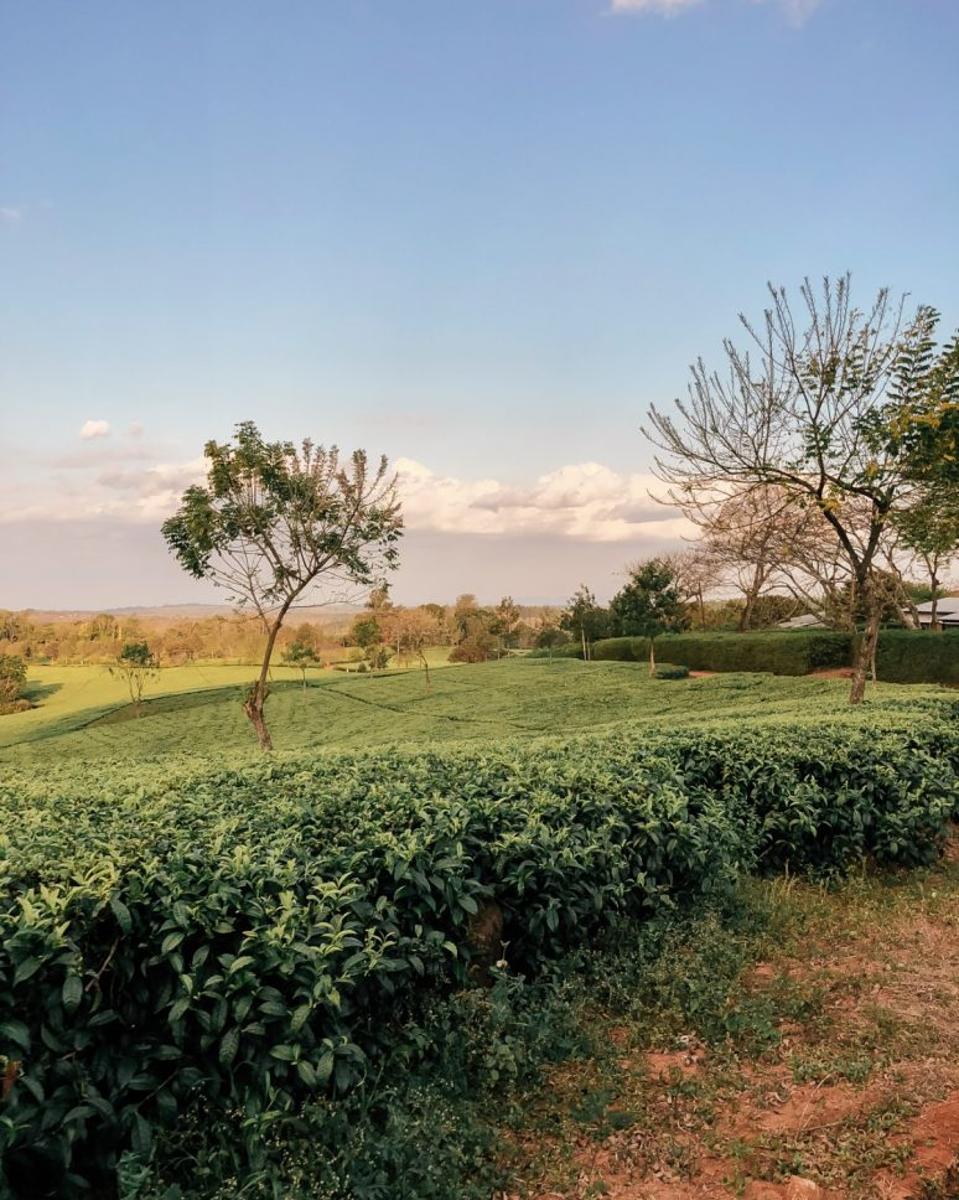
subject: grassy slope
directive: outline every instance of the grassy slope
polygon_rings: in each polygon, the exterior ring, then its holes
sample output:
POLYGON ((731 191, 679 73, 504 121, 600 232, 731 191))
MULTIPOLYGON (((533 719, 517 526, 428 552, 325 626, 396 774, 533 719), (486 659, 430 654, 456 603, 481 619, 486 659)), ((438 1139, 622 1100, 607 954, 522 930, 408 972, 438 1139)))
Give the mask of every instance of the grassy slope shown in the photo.
MULTIPOLYGON (((533 737, 608 728, 628 720, 661 729, 698 723, 857 721, 876 712, 915 721, 905 711, 917 703, 953 698, 953 693, 929 686, 876 685, 862 710, 849 710, 845 702, 848 683, 842 680, 733 674, 678 681, 650 681, 643 665, 615 662, 583 664, 575 660, 514 660, 435 672, 432 691, 427 694, 421 670, 397 671, 373 677, 320 672, 304 693, 288 671, 279 668, 267 712, 279 751, 369 749, 378 746, 533 737)), ((0 718, 0 758, 23 765, 68 759, 133 758, 171 754, 229 754, 232 760, 252 752, 251 733, 239 705, 243 685, 249 681, 250 667, 169 668, 162 676, 163 695, 146 701, 143 718, 135 719, 119 683, 102 668, 45 668, 43 677, 50 688, 37 711, 0 718)))

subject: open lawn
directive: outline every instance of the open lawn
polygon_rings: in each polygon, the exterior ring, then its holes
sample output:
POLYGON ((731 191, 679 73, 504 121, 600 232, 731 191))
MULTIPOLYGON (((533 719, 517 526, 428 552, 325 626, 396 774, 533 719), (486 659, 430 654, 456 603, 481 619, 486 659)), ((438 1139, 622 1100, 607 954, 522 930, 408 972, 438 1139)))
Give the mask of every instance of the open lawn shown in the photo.
MULTIPOLYGON (((955 693, 934 686, 872 685, 867 703, 857 711, 846 706, 847 681, 833 678, 730 674, 674 681, 650 680, 643 664, 609 662, 584 664, 576 660, 515 659, 434 672, 429 692, 421 669, 395 670, 376 675, 355 675, 329 670, 313 673, 304 692, 296 672, 277 667, 267 713, 278 751, 345 750, 575 734, 632 722, 659 729, 701 724, 857 722, 880 713, 890 720, 915 720, 913 706, 950 702, 955 693)), ((137 718, 120 681, 102 667, 39 667, 29 677, 37 709, 0 718, 0 756, 16 762, 133 758, 171 754, 243 756, 254 752, 253 737, 241 709, 241 697, 253 671, 249 666, 200 666, 166 668, 148 687, 141 717, 137 718)))

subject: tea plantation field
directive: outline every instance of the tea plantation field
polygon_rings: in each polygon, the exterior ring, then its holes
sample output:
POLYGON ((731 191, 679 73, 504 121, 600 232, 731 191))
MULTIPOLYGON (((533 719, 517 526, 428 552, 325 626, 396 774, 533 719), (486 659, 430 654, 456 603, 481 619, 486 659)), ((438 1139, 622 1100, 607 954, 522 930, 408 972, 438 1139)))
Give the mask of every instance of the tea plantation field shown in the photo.
MULTIPOLYGON (((361 677, 324 671, 306 689, 278 671, 267 712, 279 752, 258 754, 239 705, 249 668, 194 668, 165 672, 138 718, 110 677, 91 668, 38 670, 32 682, 41 707, 0 724, 0 1195, 88 1200, 476 1200, 518 1192, 500 1150, 522 1118, 522 1099, 558 1063, 583 1054, 598 980, 605 981, 608 1011, 651 979, 680 998, 684 1021, 705 1013, 675 950, 706 935, 702 975, 711 978, 711 947, 757 945, 769 916, 749 905, 750 887, 782 876, 833 882, 850 873, 927 871, 940 857, 959 806, 959 734, 952 690, 879 684, 860 709, 847 708, 845 679, 734 674, 652 681, 641 663, 522 659, 436 671, 430 691, 420 670, 361 677)), ((743 1032, 731 1002, 742 967, 728 965, 710 994, 709 1025, 722 1045, 743 1032)), ((762 1044, 777 1035, 759 1013, 762 1044)))
MULTIPOLYGON (((537 737, 608 729, 625 722, 666 729, 692 725, 794 722, 858 724, 871 719, 916 721, 915 711, 949 702, 955 693, 933 686, 874 684, 862 711, 847 709, 847 682, 840 679, 733 674, 674 681, 650 680, 643 664, 612 662, 582 663, 575 660, 511 659, 502 662, 434 671, 429 693, 419 669, 357 676, 330 670, 314 673, 305 692, 296 673, 281 667, 274 671, 274 687, 267 713, 278 752, 346 750, 537 737)), ((0 718, 0 762, 96 761, 169 755, 254 757, 253 737, 239 704, 253 668, 241 666, 192 666, 165 669, 149 686, 141 717, 136 718, 122 685, 102 667, 39 667, 30 674, 36 710, 0 718)))

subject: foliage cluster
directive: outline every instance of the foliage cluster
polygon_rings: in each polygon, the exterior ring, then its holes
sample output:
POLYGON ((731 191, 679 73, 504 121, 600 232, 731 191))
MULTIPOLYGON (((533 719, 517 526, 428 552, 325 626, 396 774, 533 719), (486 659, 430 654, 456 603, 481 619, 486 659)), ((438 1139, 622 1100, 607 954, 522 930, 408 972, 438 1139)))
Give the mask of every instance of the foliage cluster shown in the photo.
POLYGON ((868 857, 894 865, 929 861, 956 806, 959 739, 948 722, 931 719, 918 734, 865 728, 825 731, 813 741, 796 729, 639 738, 634 730, 543 746, 502 746, 493 754, 463 748, 411 755, 392 752, 189 771, 176 778, 167 767, 116 770, 108 790, 101 772, 76 770, 38 780, 12 771, 1 784, 3 906, 0 915, 0 1048, 12 1078, 0 1132, 7 1177, 46 1178, 55 1195, 110 1186, 118 1170, 149 1163, 158 1137, 198 1111, 241 1114, 236 1152, 255 1162, 271 1126, 293 1119, 307 1098, 340 1099, 394 1084, 384 1073, 399 1053, 415 1065, 422 1007, 455 994, 477 978, 477 927, 492 910, 502 915, 502 954, 511 973, 536 978, 562 953, 589 942, 622 920, 640 920, 721 893, 741 869, 835 871, 868 857))
POLYGON ((0 715, 13 712, 22 711, 31 707, 30 703, 22 695, 27 676, 26 665, 20 657, 14 655, 0 654, 0 715))

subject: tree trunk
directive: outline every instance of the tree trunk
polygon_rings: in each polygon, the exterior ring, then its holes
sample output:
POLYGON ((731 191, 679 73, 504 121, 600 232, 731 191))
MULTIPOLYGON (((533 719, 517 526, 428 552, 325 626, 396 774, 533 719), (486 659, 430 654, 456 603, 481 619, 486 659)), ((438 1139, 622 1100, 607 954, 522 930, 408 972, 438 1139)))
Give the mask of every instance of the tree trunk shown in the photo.
POLYGON ((863 636, 859 644, 855 662, 849 699, 850 704, 860 704, 864 699, 867 674, 875 659, 881 616, 880 608, 870 589, 862 588, 862 594, 867 597, 867 620, 863 636))
POLYGON ((939 580, 937 574, 933 572, 931 578, 932 592, 930 616, 930 630, 936 632, 941 632, 942 628, 938 618, 939 580))
POLYGON ((583 655, 583 662, 588 661, 588 651, 585 631, 585 627, 581 626, 582 645, 583 655))
POLYGON ((253 686, 243 705, 244 711, 254 727, 260 748, 265 752, 272 751, 273 747, 272 740, 265 722, 264 708, 269 689, 258 680, 253 686))
POLYGON ((743 610, 740 617, 739 626, 739 632, 745 632, 750 628, 753 611, 763 584, 762 568, 757 566, 750 586, 745 593, 743 610))
POLYGON ((649 637, 649 672, 651 677, 655 676, 656 667, 655 652, 655 644, 653 636, 649 637))
POLYGON ((244 711, 254 728, 260 748, 265 752, 273 750, 273 744, 265 720, 264 709, 269 693, 268 678, 271 659, 279 631, 289 606, 288 603, 279 613, 269 631, 259 676, 247 695, 243 705, 244 711))
POLYGON ((427 693, 431 692, 431 680, 429 664, 425 651, 421 650, 420 655, 425 674, 425 684, 427 693))

